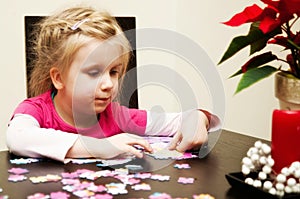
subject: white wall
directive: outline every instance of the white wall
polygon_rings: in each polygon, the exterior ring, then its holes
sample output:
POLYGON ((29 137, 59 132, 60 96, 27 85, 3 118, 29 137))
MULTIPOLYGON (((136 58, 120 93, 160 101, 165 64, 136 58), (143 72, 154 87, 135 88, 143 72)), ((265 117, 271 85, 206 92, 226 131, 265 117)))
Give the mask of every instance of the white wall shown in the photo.
MULTIPOLYGON (((235 13, 242 10, 245 6, 254 3, 258 3, 258 0, 231 0, 227 1, 213 0, 207 1, 191 0, 187 1, 181 0, 149 0, 145 1, 133 0, 93 0, 83 2, 109 11, 113 14, 119 16, 137 16, 137 28, 161 28, 175 31, 188 37, 199 44, 206 52, 214 64, 217 64, 233 36, 246 33, 248 26, 244 26, 237 28, 229 28, 219 23, 228 19, 235 13)), ((46 15, 67 5, 82 3, 78 0, 25 0, 4 0, 1 10, 0 24, 1 28, 0 46, 2 70, 0 74, 0 86, 2 94, 0 106, 1 110, 0 119, 0 150, 5 149, 5 133, 11 114, 18 103, 26 97, 24 41, 24 27, 23 20, 25 15, 46 15)), ((273 77, 264 80, 246 91, 234 96, 233 95, 238 79, 226 79, 246 61, 247 51, 242 51, 234 58, 217 67, 224 86, 226 97, 226 113, 223 127, 226 129, 270 140, 272 110, 278 107, 273 92, 273 77)), ((140 108, 152 109, 153 101, 160 104, 167 110, 177 110, 176 103, 170 103, 171 95, 163 90, 144 87, 140 89, 140 108)), ((165 53, 143 51, 138 53, 138 65, 143 65, 155 63, 172 67, 180 73, 190 74, 181 65, 182 61, 165 53)), ((206 99, 203 104, 210 109, 213 105, 206 99)), ((193 88, 197 89, 201 85, 192 81, 193 88)), ((139 82, 144 77, 140 73, 139 82)), ((203 91, 203 95, 207 96, 207 92, 203 91)))

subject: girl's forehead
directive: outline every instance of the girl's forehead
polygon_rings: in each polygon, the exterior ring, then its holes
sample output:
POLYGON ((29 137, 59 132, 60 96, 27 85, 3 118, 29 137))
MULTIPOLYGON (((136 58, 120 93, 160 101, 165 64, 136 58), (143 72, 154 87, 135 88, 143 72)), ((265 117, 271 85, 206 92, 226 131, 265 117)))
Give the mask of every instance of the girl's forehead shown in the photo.
POLYGON ((82 63, 82 67, 91 65, 92 64, 98 64, 107 66, 114 62, 119 61, 120 61, 123 51, 122 53, 122 48, 120 44, 106 40, 103 41, 99 40, 92 40, 82 47, 78 51, 75 56, 75 60, 82 63))

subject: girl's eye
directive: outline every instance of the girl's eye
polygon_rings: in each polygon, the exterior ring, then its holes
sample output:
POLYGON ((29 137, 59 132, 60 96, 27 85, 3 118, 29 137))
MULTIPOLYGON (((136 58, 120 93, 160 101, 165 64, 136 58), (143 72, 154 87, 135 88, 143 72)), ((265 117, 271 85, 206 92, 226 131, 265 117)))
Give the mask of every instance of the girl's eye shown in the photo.
POLYGON ((100 71, 98 70, 91 70, 86 73, 91 77, 96 77, 100 75, 100 71))
POLYGON ((119 76, 119 70, 114 69, 110 71, 110 75, 115 76, 119 76))

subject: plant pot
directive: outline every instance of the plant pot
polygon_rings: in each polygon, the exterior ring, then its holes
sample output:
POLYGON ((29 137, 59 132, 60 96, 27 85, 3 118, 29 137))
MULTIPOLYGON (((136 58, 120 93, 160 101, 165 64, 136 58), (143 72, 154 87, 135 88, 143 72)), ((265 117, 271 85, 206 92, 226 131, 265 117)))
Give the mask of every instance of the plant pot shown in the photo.
POLYGON ((283 167, 288 167, 292 162, 296 161, 300 161, 300 152, 299 148, 300 144, 300 79, 299 79, 288 73, 284 72, 279 72, 275 74, 275 96, 278 97, 280 110, 274 110, 272 117, 272 136, 271 140, 272 146, 272 156, 275 162, 274 168, 275 172, 279 173, 283 167))
POLYGON ((282 71, 275 74, 275 95, 278 99, 279 101, 279 105, 280 109, 285 110, 300 110, 300 79, 299 79, 292 75, 288 73, 282 71))
POLYGON ((300 111, 282 110, 274 110, 272 117, 272 138, 271 145, 272 151, 271 151, 275 164, 273 168, 276 173, 279 173, 283 167, 289 167, 291 163, 296 161, 300 161, 300 152, 299 148, 300 144, 300 111))

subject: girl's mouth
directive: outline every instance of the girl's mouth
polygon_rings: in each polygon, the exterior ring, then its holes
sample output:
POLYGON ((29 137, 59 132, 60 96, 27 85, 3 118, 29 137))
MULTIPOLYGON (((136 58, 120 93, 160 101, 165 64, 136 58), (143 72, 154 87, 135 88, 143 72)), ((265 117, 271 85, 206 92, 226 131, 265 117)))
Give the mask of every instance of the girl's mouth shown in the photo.
POLYGON ((104 98, 95 98, 95 102, 98 103, 105 103, 109 102, 110 98, 111 97, 108 97, 104 98))

